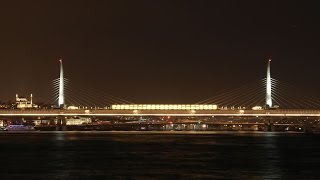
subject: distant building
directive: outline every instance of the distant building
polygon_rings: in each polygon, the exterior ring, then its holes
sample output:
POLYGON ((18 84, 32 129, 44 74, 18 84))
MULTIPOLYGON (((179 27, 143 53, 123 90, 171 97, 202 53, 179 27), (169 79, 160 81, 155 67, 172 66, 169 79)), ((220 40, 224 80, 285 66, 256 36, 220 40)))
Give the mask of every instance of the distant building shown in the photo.
POLYGON ((78 110, 80 108, 76 106, 68 106, 67 109, 70 110, 78 110))
POLYGON ((92 122, 91 118, 79 117, 72 117, 68 119, 66 119, 66 125, 81 125, 88 124, 92 123, 92 122))
POLYGON ((262 106, 254 106, 253 108, 252 106, 252 110, 263 110, 262 106))
POLYGON ((31 93, 30 97, 30 101, 26 98, 21 96, 19 97, 17 93, 16 95, 16 106, 18 109, 33 108, 37 108, 38 106, 32 103, 34 102, 32 100, 33 96, 31 93))
POLYGON ((5 104, 0 104, 0 109, 8 108, 7 107, 7 105, 5 104))

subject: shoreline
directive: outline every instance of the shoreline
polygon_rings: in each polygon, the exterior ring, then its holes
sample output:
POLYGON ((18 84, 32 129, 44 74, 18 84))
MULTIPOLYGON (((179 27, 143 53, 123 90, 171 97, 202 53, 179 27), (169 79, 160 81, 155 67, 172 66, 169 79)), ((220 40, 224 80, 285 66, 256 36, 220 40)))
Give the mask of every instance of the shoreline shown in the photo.
POLYGON ((198 135, 215 134, 266 134, 270 135, 275 134, 273 135, 280 134, 320 134, 318 133, 311 133, 299 132, 291 131, 285 132, 255 131, 0 131, 0 134, 21 134, 25 133, 30 134, 156 134, 154 135, 159 134, 165 135, 166 134, 170 135, 171 134, 175 134, 180 135, 178 134, 185 135, 195 135, 200 134, 198 135))

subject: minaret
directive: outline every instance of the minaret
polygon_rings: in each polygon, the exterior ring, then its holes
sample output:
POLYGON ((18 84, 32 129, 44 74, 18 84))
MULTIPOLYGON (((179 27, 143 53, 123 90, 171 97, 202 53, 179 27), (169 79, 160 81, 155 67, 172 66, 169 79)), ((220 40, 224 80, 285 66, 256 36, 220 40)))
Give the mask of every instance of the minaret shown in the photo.
POLYGON ((272 107, 272 103, 271 88, 271 82, 270 67, 271 60, 270 58, 268 62, 267 73, 266 89, 266 108, 270 108, 272 107))
POLYGON ((64 100, 64 81, 63 68, 62 59, 58 60, 60 61, 60 72, 59 87, 59 93, 58 106, 61 108, 63 108, 65 103, 64 100))
POLYGON ((33 106, 33 96, 34 95, 30 94, 30 102, 32 108, 33 106))

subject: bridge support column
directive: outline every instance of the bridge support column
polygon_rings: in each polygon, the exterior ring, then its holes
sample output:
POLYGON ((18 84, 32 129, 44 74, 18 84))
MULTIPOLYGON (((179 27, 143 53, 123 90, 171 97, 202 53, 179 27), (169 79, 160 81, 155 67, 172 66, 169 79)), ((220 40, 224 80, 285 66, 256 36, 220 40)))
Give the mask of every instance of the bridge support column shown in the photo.
POLYGON ((67 121, 65 117, 59 117, 57 123, 56 130, 59 131, 67 131, 67 127, 66 123, 67 121))
POLYGON ((195 130, 195 125, 191 124, 188 124, 186 127, 187 132, 188 131, 192 131, 195 130))
POLYGON ((266 123, 264 126, 264 130, 265 132, 268 131, 275 132, 275 127, 273 123, 266 123))
POLYGON ((270 130, 271 132, 275 132, 275 127, 273 123, 271 123, 270 126, 270 130))
POLYGON ((67 131, 67 127, 66 123, 67 121, 64 117, 62 120, 62 126, 61 131, 67 131))

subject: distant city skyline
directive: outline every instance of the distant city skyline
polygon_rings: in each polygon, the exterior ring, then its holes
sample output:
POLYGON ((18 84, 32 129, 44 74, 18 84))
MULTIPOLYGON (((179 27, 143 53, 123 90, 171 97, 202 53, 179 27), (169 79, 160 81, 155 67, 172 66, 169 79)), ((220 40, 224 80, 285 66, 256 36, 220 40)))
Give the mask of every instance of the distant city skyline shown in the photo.
POLYGON ((16 2, 3 2, 0 8, 0 19, 2 29, 0 35, 0 62, 2 78, 0 93, 0 100, 14 100, 16 93, 27 96, 31 93, 38 97, 33 91, 59 77, 59 58, 64 60, 65 77, 71 81, 80 82, 85 86, 103 91, 132 102, 139 103, 194 103, 218 94, 226 89, 233 89, 260 79, 265 78, 268 59, 272 59, 271 73, 272 77, 306 89, 316 93, 320 90, 318 68, 320 64, 319 43, 320 37, 319 12, 314 2, 276 1, 233 1, 223 2, 205 1, 197 2, 189 0, 183 1, 108 1, 104 2, 80 1, 63 1, 16 2))

